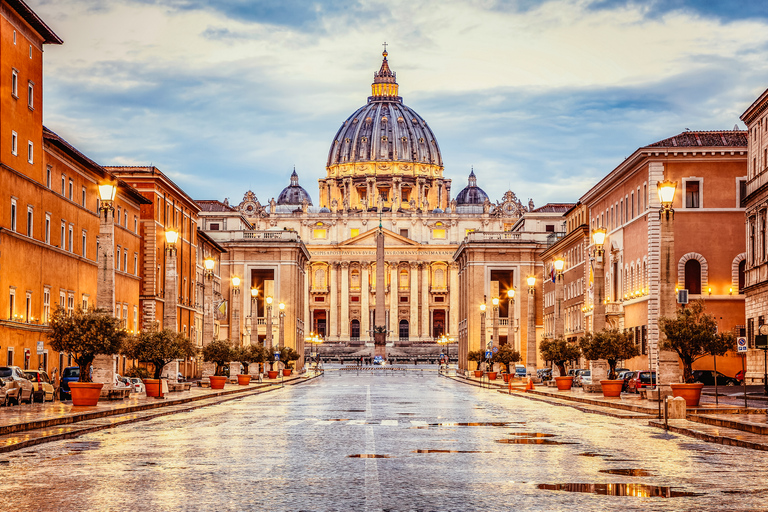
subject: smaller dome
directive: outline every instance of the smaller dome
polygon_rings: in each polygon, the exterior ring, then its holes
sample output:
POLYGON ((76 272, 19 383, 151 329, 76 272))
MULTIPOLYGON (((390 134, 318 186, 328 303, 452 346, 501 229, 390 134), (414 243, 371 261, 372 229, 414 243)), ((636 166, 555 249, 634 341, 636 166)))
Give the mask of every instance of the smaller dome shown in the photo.
POLYGON ((290 185, 282 190, 277 200, 277 205, 292 205, 301 206, 306 198, 308 205, 312 205, 312 201, 310 196, 306 190, 299 186, 298 180, 298 176, 294 168, 293 172, 290 178, 290 185))
POLYGON ((481 205, 485 203, 485 201, 489 199, 487 194, 482 189, 477 186, 477 179, 472 168, 468 181, 468 186, 461 190, 456 197, 456 201, 457 205, 481 205))
POLYGON ((331 213, 330 209, 329 209, 326 207, 321 207, 318 213, 331 213))
POLYGON ((435 208, 432 212, 433 213, 444 213, 443 210, 438 207, 439 208, 435 208))

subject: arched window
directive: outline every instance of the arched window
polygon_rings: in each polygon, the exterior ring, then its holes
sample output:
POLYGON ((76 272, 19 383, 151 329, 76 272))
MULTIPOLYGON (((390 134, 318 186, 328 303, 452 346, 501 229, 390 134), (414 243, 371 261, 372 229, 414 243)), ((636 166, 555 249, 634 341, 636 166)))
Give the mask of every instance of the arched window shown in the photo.
POLYGON ((434 287, 437 288, 444 288, 445 286, 445 279, 444 275, 445 275, 443 268, 439 268, 435 270, 434 275, 434 287))
POLYGON ((701 294, 701 265, 699 261, 695 259, 690 259, 685 262, 685 287, 688 291, 688 293, 694 295, 701 294))
POLYGON ((351 340, 358 341, 360 338, 360 321, 356 319, 352 319, 350 323, 350 336, 351 340))
POLYGON ((400 341, 408 341, 409 337, 409 324, 407 320, 401 320, 399 323, 399 337, 400 341))
POLYGON ((399 275, 399 287, 402 289, 407 289, 409 285, 408 282, 408 271, 405 269, 401 269, 399 275))
POLYGON ((359 289, 360 287, 360 270, 358 269, 352 269, 350 273, 350 287, 354 289, 359 289))

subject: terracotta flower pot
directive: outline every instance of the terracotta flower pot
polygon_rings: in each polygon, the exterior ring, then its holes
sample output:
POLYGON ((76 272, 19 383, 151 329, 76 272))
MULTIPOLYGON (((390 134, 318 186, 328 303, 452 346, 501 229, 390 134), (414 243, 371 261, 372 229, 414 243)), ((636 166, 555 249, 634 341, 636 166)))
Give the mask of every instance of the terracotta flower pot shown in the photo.
POLYGON ((680 383, 676 384, 670 384, 672 391, 674 397, 681 397, 685 399, 687 407, 698 407, 702 389, 704 385, 700 383, 680 383))
POLYGON ((511 374, 507 373, 505 373, 504 372, 503 377, 505 383, 509 383, 509 382, 511 378, 511 374))
POLYGON ((237 376, 239 385, 249 385, 252 376, 248 375, 238 374, 237 376))
POLYGON ((283 376, 291 376, 292 372, 292 369, 284 369, 282 370, 283 376))
POLYGON ((491 380, 496 380, 497 378, 497 373, 499 372, 488 372, 488 379, 491 380))
POLYGON ((609 380, 600 380, 602 390, 604 397, 620 397, 624 381, 622 380, 609 380))
POLYGON ((481 370, 475 370, 474 372, 474 376, 477 378, 481 378, 483 376, 484 372, 481 370))
POLYGON ((96 406, 98 402, 103 383, 73 382, 69 383, 73 406, 96 406))
POLYGON ((266 373, 268 373, 268 378, 271 379, 276 379, 278 375, 279 372, 275 370, 270 370, 266 373))
POLYGON ((146 397, 160 397, 160 379, 150 379, 142 379, 146 389, 146 397))
POLYGON ((223 376, 212 376, 208 377, 210 378, 211 389, 224 389, 225 384, 227 379, 227 377, 223 376))
POLYGON ((555 377, 556 384, 558 390, 569 390, 572 388, 573 380, 573 376, 567 376, 563 377, 555 377))

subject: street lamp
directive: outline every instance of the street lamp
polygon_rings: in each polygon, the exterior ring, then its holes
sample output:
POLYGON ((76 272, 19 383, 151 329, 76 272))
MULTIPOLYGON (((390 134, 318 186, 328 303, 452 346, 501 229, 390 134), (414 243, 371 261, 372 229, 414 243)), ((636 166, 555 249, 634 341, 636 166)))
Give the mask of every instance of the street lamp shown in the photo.
POLYGON ((607 233, 607 229, 603 227, 598 227, 593 230, 592 235, 592 241, 595 247, 595 259, 593 289, 597 292, 593 294, 593 303, 594 311, 592 317, 592 330, 595 332, 604 330, 605 324, 605 306, 604 293, 605 289, 604 274, 604 245, 607 233))
POLYGON ((175 332, 178 332, 177 311, 177 304, 178 300, 177 285, 176 254, 176 245, 179 235, 178 231, 171 229, 165 231, 165 238, 167 246, 165 293, 164 299, 163 324, 164 329, 169 329, 175 332))
POLYGON ((267 336, 266 340, 267 344, 267 348, 272 348, 272 312, 271 314, 273 298, 269 296, 265 298, 266 304, 267 328, 267 336))
POLYGON ((593 230, 592 235, 592 240, 595 247, 595 253, 597 257, 602 257, 603 253, 603 248, 607 232, 607 229, 603 227, 600 227, 593 230))
POLYGON ((526 352, 526 364, 528 372, 534 372, 536 367, 536 362, 537 358, 536 351, 536 324, 535 295, 536 277, 532 275, 527 277, 526 281, 528 286, 527 315, 527 328, 526 339, 527 343, 526 352))
POLYGON ((486 308, 487 310, 486 301, 486 296, 484 295, 483 303, 481 303, 479 307, 481 312, 480 324, 481 332, 481 349, 487 352, 488 348, 486 341, 486 308))
POLYGON ((231 279, 233 290, 233 294, 237 296, 240 292, 240 284, 241 280, 239 277, 235 276, 231 279))
POLYGON ((508 342, 514 350, 518 350, 515 327, 514 325, 515 321, 514 312, 514 300, 516 292, 515 288, 511 288, 507 291, 507 295, 509 299, 508 310, 508 342))
POLYGON ((663 212, 665 214, 668 221, 671 212, 674 219, 674 211, 672 207, 677 184, 677 181, 665 180, 661 182, 657 182, 657 186, 658 194, 661 205, 659 212, 660 219, 663 212))
POLYGON ((281 302, 278 304, 279 312, 279 346, 281 350, 284 346, 284 330, 285 304, 281 302))
POLYGON ((499 328, 498 324, 499 310, 499 305, 500 301, 498 297, 493 297, 492 300, 493 309, 492 314, 493 314, 492 321, 492 336, 493 334, 492 343, 495 347, 499 345, 499 328))
POLYGON ((215 261, 213 257, 209 257, 204 259, 204 277, 208 279, 212 279, 214 274, 215 261))
POLYGON ((99 211, 104 214, 100 217, 100 222, 98 250, 97 258, 99 275, 99 280, 97 284, 97 307, 109 311, 114 315, 115 289, 114 246, 114 201, 117 187, 112 183, 102 183, 98 188, 100 199, 99 211))
POLYGON ((563 258, 559 257, 554 260, 554 267, 556 271, 558 281, 559 280, 561 280, 565 263, 565 261, 563 258))

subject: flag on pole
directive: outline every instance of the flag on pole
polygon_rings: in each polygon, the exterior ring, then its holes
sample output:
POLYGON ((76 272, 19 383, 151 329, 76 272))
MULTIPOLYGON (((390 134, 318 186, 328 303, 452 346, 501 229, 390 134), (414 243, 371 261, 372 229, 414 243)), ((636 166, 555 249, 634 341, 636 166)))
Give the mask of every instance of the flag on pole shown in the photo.
POLYGON ((228 302, 225 300, 223 300, 217 305, 216 310, 217 316, 219 316, 219 318, 226 318, 227 314, 228 306, 228 302))
POLYGON ((556 274, 554 266, 551 266, 551 270, 550 275, 551 273, 551 279, 554 284, 556 281, 556 274))

